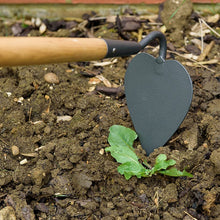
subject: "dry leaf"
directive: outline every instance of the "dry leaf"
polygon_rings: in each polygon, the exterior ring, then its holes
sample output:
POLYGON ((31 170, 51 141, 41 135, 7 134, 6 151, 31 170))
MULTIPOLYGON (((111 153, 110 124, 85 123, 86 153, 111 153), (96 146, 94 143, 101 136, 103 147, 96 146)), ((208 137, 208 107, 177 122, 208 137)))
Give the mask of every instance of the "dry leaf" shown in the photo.
POLYGON ((88 83, 88 84, 95 85, 100 83, 102 81, 96 77, 92 77, 92 79, 91 77, 88 83))
POLYGON ((94 65, 92 66, 102 66, 103 67, 104 66, 111 65, 115 63, 117 63, 117 59, 115 59, 111 61, 101 62, 95 62, 97 61, 90 62, 94 65))
POLYGON ((88 92, 91 92, 95 90, 95 86, 91 86, 90 88, 89 86, 88 92))
MULTIPOLYGON (((194 38, 196 39, 192 39, 191 42, 197 46, 201 51, 202 47, 202 41, 198 39, 194 38)), ((204 49, 207 45, 204 41, 203 43, 204 49)))
POLYGON ((103 76, 101 75, 97 75, 96 78, 97 78, 103 82, 106 87, 112 87, 110 82, 103 76))
POLYGON ((220 20, 220 15, 218 14, 216 14, 212 16, 208 16, 207 21, 209 23, 214 23, 218 22, 219 18, 220 20))
POLYGON ((198 61, 203 61, 209 53, 214 45, 216 43, 214 41, 210 41, 212 42, 206 46, 202 54, 200 54, 199 58, 198 56, 198 61))
POLYGON ((201 25, 198 23, 196 23, 192 28, 190 34, 191 36, 198 37, 204 36, 209 33, 210 33, 210 31, 204 23, 201 23, 201 25), (202 32, 201 30, 202 28, 202 32))

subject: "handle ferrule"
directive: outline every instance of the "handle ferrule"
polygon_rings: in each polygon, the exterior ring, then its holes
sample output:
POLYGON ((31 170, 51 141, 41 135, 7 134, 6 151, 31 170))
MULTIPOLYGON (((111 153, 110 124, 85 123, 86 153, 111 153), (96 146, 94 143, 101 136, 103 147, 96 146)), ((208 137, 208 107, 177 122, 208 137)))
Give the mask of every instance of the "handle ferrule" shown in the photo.
POLYGON ((108 50, 106 55, 105 58, 118 57, 130 56, 130 55, 138 53, 142 48, 140 44, 136 42, 132 41, 128 41, 114 40, 104 39, 107 45, 108 50))

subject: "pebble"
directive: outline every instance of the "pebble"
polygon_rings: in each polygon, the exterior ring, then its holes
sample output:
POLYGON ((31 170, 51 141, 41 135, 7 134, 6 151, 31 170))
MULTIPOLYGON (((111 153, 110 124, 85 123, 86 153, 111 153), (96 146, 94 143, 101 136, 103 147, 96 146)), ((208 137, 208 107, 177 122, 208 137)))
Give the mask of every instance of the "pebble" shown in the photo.
POLYGON ((19 153, 19 148, 15 145, 14 145, 11 147, 12 155, 16 156, 19 155, 20 151, 19 153))
POLYGON ((102 149, 104 148, 100 149, 99 154, 103 155, 104 153, 104 149, 102 149))
POLYGON ((39 28, 39 31, 42 35, 45 31, 46 33, 47 28, 45 24, 43 23, 42 23, 39 28))
POLYGON ((42 23, 41 19, 37 17, 35 20, 35 22, 34 22, 37 27, 41 27, 40 26, 42 23))
POLYGON ((59 79, 57 75, 55 73, 49 72, 50 73, 46 73, 44 76, 45 81, 49 83, 55 84, 59 84, 59 79))
POLYGON ((7 96, 9 97, 13 94, 11 92, 6 92, 7 96))
POLYGON ((59 123, 61 121, 69 121, 73 118, 72 117, 68 115, 64 115, 62 116, 57 116, 57 123, 59 123))
POLYGON ((20 165, 24 165, 28 163, 26 162, 28 162, 26 158, 20 161, 20 165))

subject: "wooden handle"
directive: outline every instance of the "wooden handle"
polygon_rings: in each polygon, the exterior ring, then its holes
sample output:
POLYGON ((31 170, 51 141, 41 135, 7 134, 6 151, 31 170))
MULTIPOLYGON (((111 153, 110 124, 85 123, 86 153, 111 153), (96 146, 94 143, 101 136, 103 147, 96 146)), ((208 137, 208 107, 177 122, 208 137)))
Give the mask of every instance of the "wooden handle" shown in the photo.
POLYGON ((0 66, 8 66, 29 65, 42 64, 67 62, 96 60, 104 58, 106 56, 108 49, 106 42, 102 39, 92 38, 69 38, 29 37, 0 37, 0 66))

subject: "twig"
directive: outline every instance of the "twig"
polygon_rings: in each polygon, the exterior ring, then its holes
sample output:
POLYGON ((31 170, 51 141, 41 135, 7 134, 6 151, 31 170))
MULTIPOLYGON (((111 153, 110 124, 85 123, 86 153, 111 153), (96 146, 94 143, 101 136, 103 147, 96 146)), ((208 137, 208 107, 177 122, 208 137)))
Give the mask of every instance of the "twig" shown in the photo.
POLYGON ((204 20, 200 18, 201 21, 204 25, 205 23, 205 26, 209 29, 215 34, 219 37, 220 37, 220 34, 217 32, 207 24, 204 20))
POLYGON ((187 212, 185 211, 183 212, 186 214, 194 220, 198 220, 199 219, 195 218, 187 212))
POLYGON ((168 52, 172 53, 184 58, 189 60, 202 67, 214 73, 215 73, 215 71, 209 68, 204 65, 199 63, 195 60, 190 58, 187 58, 177 52, 173 51, 169 51, 168 49, 168 52))
POLYGON ((120 96, 124 95, 124 91, 122 87, 119 87, 115 88, 111 87, 97 86, 96 89, 96 91, 103 93, 107 95, 120 95, 120 96))
POLYGON ((28 118, 30 122, 31 120, 32 108, 32 106, 29 111, 29 117, 28 118))
POLYGON ((71 64, 71 68, 72 67, 76 69, 78 69, 83 72, 84 72, 83 75, 91 76, 95 76, 100 74, 100 72, 98 71, 93 71, 85 67, 82 67, 77 65, 71 64))
POLYGON ((179 134, 178 136, 170 140, 169 143, 172 143, 177 140, 180 136, 179 134))
POLYGON ((201 19, 199 19, 200 27, 201 41, 201 55, 203 53, 204 47, 204 42, 203 35, 202 31, 203 31, 201 19))
POLYGON ((7 146, 9 146, 4 140, 0 138, 0 141, 3 143, 7 146))
POLYGON ((218 64, 220 61, 216 59, 211 59, 211 60, 196 62, 200 65, 203 64, 201 65, 208 64, 218 64))

